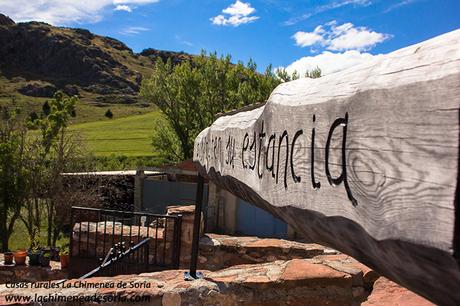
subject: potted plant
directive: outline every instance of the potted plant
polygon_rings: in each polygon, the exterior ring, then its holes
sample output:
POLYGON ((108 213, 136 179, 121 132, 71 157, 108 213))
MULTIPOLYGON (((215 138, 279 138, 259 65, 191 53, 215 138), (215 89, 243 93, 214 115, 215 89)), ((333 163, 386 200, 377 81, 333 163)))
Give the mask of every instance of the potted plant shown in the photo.
POLYGON ((13 253, 14 260, 16 265, 24 265, 26 261, 27 254, 26 250, 18 250, 13 253))
POLYGON ((69 264, 70 258, 69 251, 69 247, 67 246, 63 246, 65 247, 62 247, 59 253, 61 266, 61 269, 67 268, 69 264))
POLYGON ((55 247, 51 247, 50 250, 50 257, 52 261, 59 261, 60 259, 60 249, 55 247))
POLYGON ((4 263, 5 265, 9 265, 13 264, 13 254, 10 250, 6 250, 8 251, 4 253, 4 263))
POLYGON ((40 261, 41 251, 39 245, 39 232, 37 227, 34 227, 33 232, 32 230, 32 235, 30 243, 30 247, 28 252, 29 260, 29 265, 33 266, 40 265, 40 261))
POLYGON ((28 251, 29 261, 29 265, 34 266, 40 265, 40 262, 41 252, 39 248, 33 248, 28 251))
POLYGON ((40 258, 40 263, 42 267, 49 267, 50 265, 50 258, 51 256, 50 251, 43 251, 43 252, 40 258))

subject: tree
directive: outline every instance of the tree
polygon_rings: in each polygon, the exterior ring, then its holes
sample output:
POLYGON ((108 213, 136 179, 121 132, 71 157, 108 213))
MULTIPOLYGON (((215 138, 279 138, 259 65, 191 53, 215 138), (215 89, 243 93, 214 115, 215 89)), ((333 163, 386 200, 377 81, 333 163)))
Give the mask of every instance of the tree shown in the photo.
POLYGON ((114 118, 113 117, 113 114, 109 108, 105 113, 105 117, 109 118, 110 119, 114 118))
POLYGON ((67 126, 70 119, 75 113, 75 106, 78 99, 76 96, 72 97, 67 97, 59 90, 47 104, 49 108, 48 114, 39 119, 34 120, 29 126, 39 128, 42 137, 31 146, 32 153, 29 162, 29 168, 34 170, 35 176, 30 178, 30 195, 29 200, 26 204, 28 207, 26 216, 20 216, 26 226, 30 235, 35 226, 40 226, 42 209, 40 209, 41 204, 45 206, 48 221, 47 240, 48 245, 54 245, 59 234, 56 217, 57 213, 58 205, 62 203, 61 193, 63 188, 61 174, 70 168, 71 163, 79 156, 79 152, 78 147, 67 132, 67 126))
POLYGON ((20 109, 12 107, 0 107, 1 118, 0 123, 0 241, 2 251, 8 250, 8 241, 13 229, 16 220, 20 219, 26 227, 30 238, 34 235, 34 228, 40 228, 42 216, 46 215, 48 219, 48 245, 54 246, 61 231, 70 214, 69 197, 64 191, 61 173, 80 170, 84 156, 81 151, 81 146, 67 130, 67 124, 74 113, 77 97, 66 98, 61 92, 57 92, 52 100, 46 104, 49 111, 40 118, 33 116, 21 119, 20 109), (42 137, 28 137, 28 129, 39 129, 42 137))
MULTIPOLYGON (((283 82, 287 82, 299 79, 301 77, 299 73, 295 70, 291 75, 285 68, 278 68, 275 73, 278 79, 279 79, 283 82)), ((312 71, 307 70, 304 75, 305 78, 317 78, 321 77, 321 69, 318 67, 314 68, 316 69, 310 70, 312 71)))
POLYGON ((50 108, 49 114, 43 118, 36 121, 36 123, 40 129, 42 134, 42 139, 44 150, 44 154, 48 154, 54 141, 57 139, 62 130, 66 128, 69 120, 75 112, 75 106, 78 99, 76 96, 66 98, 64 94, 60 91, 55 93, 55 94, 49 106, 50 108))
POLYGON ((49 104, 48 101, 45 101, 45 102, 42 107, 42 111, 45 116, 48 116, 50 112, 51 109, 49 104))
POLYGON ((305 76, 307 78, 320 78, 322 76, 322 72, 320 68, 318 67, 316 67, 316 68, 310 71, 308 70, 306 71, 305 76))
POLYGON ((13 231, 14 224, 19 217, 22 205, 26 195, 26 169, 24 166, 27 129, 25 125, 17 117, 18 111, 11 112, 5 107, 1 108, 2 118, 0 122, 0 236, 2 252, 8 250, 8 244, 9 238, 13 231))
POLYGON ((281 80, 283 82, 287 82, 299 79, 299 76, 296 70, 291 74, 289 74, 285 68, 278 68, 275 73, 276 73, 277 78, 281 80))
POLYGON ((39 119, 39 118, 36 112, 35 111, 31 111, 33 112, 30 112, 29 116, 29 120, 31 121, 35 121, 35 120, 39 119))
POLYGON ((264 74, 257 73, 256 65, 251 59, 246 66, 242 63, 232 64, 230 55, 218 57, 216 53, 208 54, 204 51, 190 62, 189 61, 174 66, 170 58, 164 63, 160 58, 156 61, 154 71, 150 78, 143 80, 141 87, 141 96, 153 103, 161 110, 167 123, 155 123, 162 126, 154 131, 153 141, 154 149, 160 153, 166 160, 178 160, 191 158, 193 153, 193 142, 198 133, 209 125, 214 119, 216 114, 266 100, 272 91, 280 82, 273 73, 270 65, 264 74))

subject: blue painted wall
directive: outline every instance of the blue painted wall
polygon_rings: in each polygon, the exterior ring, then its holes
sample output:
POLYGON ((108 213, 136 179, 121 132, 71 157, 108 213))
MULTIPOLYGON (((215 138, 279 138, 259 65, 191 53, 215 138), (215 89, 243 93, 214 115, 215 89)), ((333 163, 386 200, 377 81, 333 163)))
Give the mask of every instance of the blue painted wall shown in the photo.
POLYGON ((240 235, 264 237, 265 238, 271 237, 274 238, 287 238, 287 224, 283 221, 275 217, 266 211, 240 199, 239 198, 237 210, 236 233, 240 235))
MULTIPOLYGON (((149 180, 147 178, 144 182, 143 201, 143 210, 153 213, 162 214, 166 212, 166 207, 173 205, 194 205, 196 198, 196 183, 179 182, 175 182, 155 180, 149 180)), ((204 212, 207 206, 208 192, 208 185, 205 183, 204 190, 204 204, 203 202, 204 212)))

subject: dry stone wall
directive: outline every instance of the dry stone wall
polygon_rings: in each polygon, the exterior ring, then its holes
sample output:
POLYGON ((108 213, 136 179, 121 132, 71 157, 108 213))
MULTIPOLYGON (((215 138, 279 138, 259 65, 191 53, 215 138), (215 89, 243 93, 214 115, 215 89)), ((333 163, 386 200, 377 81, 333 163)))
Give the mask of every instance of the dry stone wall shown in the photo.
MULTIPOLYGON (((0 285, 0 305, 13 305, 7 302, 7 296, 58 297, 67 297, 72 299, 97 297, 101 299, 114 297, 137 300, 140 305, 163 305, 167 306, 184 305, 291 305, 358 305, 364 302, 368 305, 398 305, 392 302, 403 302, 399 305, 418 306, 433 305, 422 298, 383 278, 376 280, 379 285, 375 292, 370 292, 366 281, 375 278, 370 270, 345 255, 325 255, 312 259, 297 259, 259 264, 240 265, 217 271, 202 270, 205 279, 193 281, 185 281, 183 277, 184 270, 174 270, 136 275, 126 275, 109 278, 101 277, 88 279, 83 282, 72 280, 68 281, 56 288, 51 285, 46 288, 33 288, 28 290, 15 288, 8 288, 4 285, 0 285), (117 284, 127 284, 127 288, 117 288, 117 284), (334 261, 333 265, 328 261, 334 261)), ((50 302, 45 305, 75 305, 75 302, 62 302, 50 302)), ((126 305, 126 302, 111 302, 110 305, 126 305)), ((93 301, 81 302, 81 305, 94 305, 93 301)), ((21 305, 39 305, 29 302, 21 305)))

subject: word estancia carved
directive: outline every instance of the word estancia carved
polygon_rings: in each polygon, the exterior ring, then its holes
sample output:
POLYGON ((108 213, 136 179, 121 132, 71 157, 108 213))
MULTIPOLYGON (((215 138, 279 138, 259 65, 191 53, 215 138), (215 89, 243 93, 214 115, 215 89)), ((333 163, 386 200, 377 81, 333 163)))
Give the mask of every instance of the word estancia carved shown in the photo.
POLYGON ((194 159, 201 174, 245 200, 267 210, 285 221, 301 235, 315 242, 327 245, 354 257, 387 277, 437 303, 444 305, 460 305, 460 271, 458 262, 460 250, 460 221, 458 203, 459 186, 460 92, 460 29, 380 57, 365 64, 315 79, 302 79, 282 84, 276 88, 264 105, 254 109, 221 116, 209 127, 202 131, 195 140, 194 159))
MULTIPOLYGON (((302 148, 299 138, 304 134, 304 130, 300 129, 296 130, 291 142, 288 130, 283 130, 281 134, 278 138, 276 132, 268 134, 264 127, 264 122, 262 119, 259 131, 254 130, 251 136, 246 132, 244 137, 240 143, 242 148, 240 152, 241 166, 245 169, 256 172, 259 179, 262 179, 265 171, 270 175, 277 185, 280 179, 280 164, 284 162, 284 170, 281 168, 281 175, 283 178, 284 189, 288 189, 288 180, 294 183, 302 183, 302 177, 297 175, 299 166, 294 159, 294 153, 296 149, 302 148), (285 150, 285 154, 284 161, 280 159, 281 150, 285 150), (268 138, 267 143, 264 142, 268 138)), ((346 143, 348 119, 348 113, 343 117, 335 120, 329 130, 324 153, 325 157, 325 173, 328 183, 332 186, 338 186, 343 183, 350 201, 356 207, 357 201, 353 196, 348 183, 347 176, 346 153, 346 143), (339 126, 343 127, 342 137, 340 150, 341 152, 341 174, 333 179, 330 169, 329 159, 330 155, 332 137, 339 126)), ((212 159, 216 165, 220 168, 224 162, 234 168, 235 144, 239 142, 229 135, 225 148, 222 144, 222 138, 217 136, 210 140, 205 136, 198 145, 198 151, 195 152, 196 156, 203 155, 208 159, 212 159)), ((315 179, 315 140, 316 128, 313 126, 311 130, 311 136, 309 140, 309 149, 310 156, 305 157, 310 160, 310 166, 311 188, 317 190, 321 188, 321 183, 315 179)), ((313 115, 313 125, 316 121, 316 115, 313 115)))

